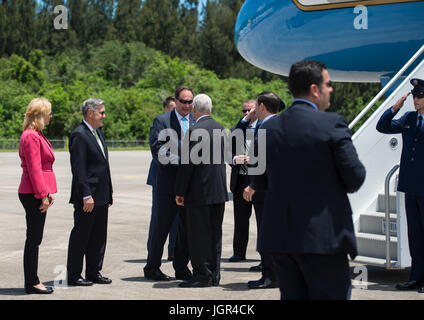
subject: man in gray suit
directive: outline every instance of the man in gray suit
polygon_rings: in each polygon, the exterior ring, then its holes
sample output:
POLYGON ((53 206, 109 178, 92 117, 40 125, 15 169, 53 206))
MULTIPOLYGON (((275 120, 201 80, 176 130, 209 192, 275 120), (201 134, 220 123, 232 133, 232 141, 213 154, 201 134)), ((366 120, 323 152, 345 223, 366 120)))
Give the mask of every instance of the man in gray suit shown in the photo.
POLYGON ((190 143, 189 147, 190 153, 189 163, 180 165, 176 178, 175 191, 177 205, 186 207, 186 220, 187 234, 191 263, 193 267, 193 279, 181 283, 180 287, 184 288, 218 286, 220 279, 220 265, 222 242, 222 226, 225 204, 228 199, 226 184, 226 167, 224 159, 224 138, 220 134, 218 139, 213 133, 223 131, 224 127, 213 119, 210 115, 212 108, 212 101, 206 94, 200 94, 193 99, 193 113, 196 123, 189 131, 190 143), (193 161, 191 151, 198 145, 205 147, 200 152, 202 157, 201 162, 193 161), (203 133, 199 140, 192 140, 192 134, 203 133), (221 157, 217 163, 213 156, 219 153, 221 157), (209 148, 209 155, 204 149, 209 148))

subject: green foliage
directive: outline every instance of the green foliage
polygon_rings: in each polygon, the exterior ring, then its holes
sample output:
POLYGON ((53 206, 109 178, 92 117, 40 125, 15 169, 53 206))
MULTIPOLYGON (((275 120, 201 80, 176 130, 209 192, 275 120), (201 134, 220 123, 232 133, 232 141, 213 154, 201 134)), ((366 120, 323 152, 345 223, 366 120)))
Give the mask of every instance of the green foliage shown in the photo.
MULTIPOLYGON (((234 126, 241 115, 242 104, 246 100, 255 98, 261 91, 275 91, 289 106, 291 99, 284 77, 260 70, 244 61, 234 46, 234 24, 243 0, 208 0, 202 7, 200 18, 197 10, 200 0, 190 0, 2 0, 0 7, 0 137, 19 138, 25 109, 31 98, 45 96, 52 102, 54 116, 45 133, 52 138, 66 137, 81 120, 80 104, 89 97, 98 97, 106 102, 107 115, 104 129, 107 139, 147 139, 153 118, 162 112, 161 102, 168 96, 173 95, 175 88, 182 84, 192 87, 195 93, 205 93, 211 96, 214 105, 213 116, 227 128, 234 126), (53 23, 55 18, 54 7, 60 4, 65 5, 69 10, 68 30, 55 30, 53 23)), ((330 111, 343 113, 350 122, 379 89, 379 84, 335 84, 330 111)))
MULTIPOLYGON (((46 134, 51 138, 67 137, 70 133, 82 120, 80 104, 89 97, 97 97, 105 100, 107 115, 103 131, 108 139, 148 139, 149 131, 154 118, 162 112, 162 101, 168 96, 173 95, 176 87, 182 84, 192 87, 195 94, 206 93, 211 97, 214 105, 212 116, 227 128, 233 127, 242 115, 241 111, 243 102, 249 99, 254 99, 261 91, 274 91, 288 106, 292 101, 285 81, 280 79, 264 81, 257 77, 248 80, 237 78, 219 78, 215 72, 201 68, 189 61, 171 57, 147 47, 142 42, 122 43, 114 40, 106 42, 102 45, 88 48, 83 51, 73 50, 50 57, 44 57, 43 51, 35 50, 29 54, 28 60, 18 55, 0 59, 0 137, 16 138, 20 136, 24 112, 29 101, 35 97, 44 96, 51 101, 54 115, 50 124, 46 129, 46 134)), ((331 104, 331 111, 343 113, 350 122, 378 91, 379 86, 375 84, 343 84, 335 83, 331 104)))

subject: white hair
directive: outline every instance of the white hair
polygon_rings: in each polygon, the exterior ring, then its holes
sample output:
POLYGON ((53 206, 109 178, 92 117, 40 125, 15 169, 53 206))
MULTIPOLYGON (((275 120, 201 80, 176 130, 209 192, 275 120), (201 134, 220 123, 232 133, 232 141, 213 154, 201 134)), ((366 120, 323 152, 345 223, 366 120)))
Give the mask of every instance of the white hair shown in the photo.
POLYGON ((83 102, 80 108, 82 112, 84 117, 86 117, 87 114, 89 109, 96 110, 100 107, 100 106, 105 104, 103 100, 95 98, 90 98, 83 102))
POLYGON ((204 94, 199 94, 195 96, 193 100, 193 104, 195 107, 198 113, 211 113, 212 109, 212 101, 210 97, 208 95, 204 94))

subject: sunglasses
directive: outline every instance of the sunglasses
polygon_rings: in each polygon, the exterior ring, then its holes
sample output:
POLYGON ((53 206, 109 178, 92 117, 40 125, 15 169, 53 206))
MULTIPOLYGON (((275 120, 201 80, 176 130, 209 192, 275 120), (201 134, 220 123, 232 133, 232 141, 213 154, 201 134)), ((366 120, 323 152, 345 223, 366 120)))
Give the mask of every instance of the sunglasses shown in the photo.
POLYGON ((178 98, 177 99, 178 101, 183 104, 192 104, 193 102, 193 100, 186 100, 178 98))
POLYGON ((420 99, 424 98, 424 92, 420 92, 418 93, 412 93, 413 98, 417 98, 420 99))
POLYGON ((246 109, 242 109, 242 112, 245 113, 249 112, 251 110, 246 109))

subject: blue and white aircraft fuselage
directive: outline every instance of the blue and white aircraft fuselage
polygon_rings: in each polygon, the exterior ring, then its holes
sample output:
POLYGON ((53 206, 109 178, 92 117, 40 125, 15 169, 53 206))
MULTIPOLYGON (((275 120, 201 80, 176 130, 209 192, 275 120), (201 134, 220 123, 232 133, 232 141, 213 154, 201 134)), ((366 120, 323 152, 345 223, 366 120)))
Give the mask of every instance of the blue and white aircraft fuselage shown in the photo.
POLYGON ((410 0, 376 0, 360 1, 338 0, 246 0, 239 13, 235 28, 235 40, 239 53, 250 63, 260 68, 277 74, 288 75, 291 64, 304 59, 313 59, 325 62, 333 80, 352 82, 378 82, 382 76, 390 76, 397 72, 424 43, 424 1, 410 0))

